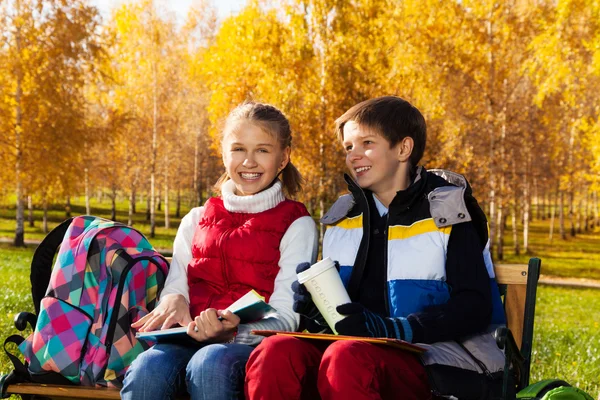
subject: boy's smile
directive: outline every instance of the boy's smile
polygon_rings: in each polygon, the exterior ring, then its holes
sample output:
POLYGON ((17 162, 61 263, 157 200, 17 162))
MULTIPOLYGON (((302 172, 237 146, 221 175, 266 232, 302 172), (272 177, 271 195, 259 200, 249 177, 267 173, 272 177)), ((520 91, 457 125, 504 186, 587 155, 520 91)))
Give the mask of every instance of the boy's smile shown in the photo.
POLYGON ((348 168, 360 187, 374 192, 385 205, 389 205, 397 191, 405 189, 409 183, 408 164, 402 154, 401 143, 391 148, 389 141, 374 129, 367 126, 360 125, 353 121, 348 121, 343 128, 343 144, 346 151, 346 163, 348 168))

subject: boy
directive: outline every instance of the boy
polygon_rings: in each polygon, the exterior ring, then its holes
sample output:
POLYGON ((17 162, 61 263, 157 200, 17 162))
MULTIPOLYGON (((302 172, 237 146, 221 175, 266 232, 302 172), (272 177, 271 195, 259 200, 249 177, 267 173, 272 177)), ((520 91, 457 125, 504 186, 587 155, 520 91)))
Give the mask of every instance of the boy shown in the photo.
MULTIPOLYGON (((319 395, 324 399, 365 399, 382 398, 427 399, 440 395, 470 399, 488 398, 500 390, 504 355, 497 347, 492 336, 493 325, 504 321, 496 286, 489 252, 485 216, 471 195, 470 188, 462 176, 444 171, 430 172, 417 165, 425 150, 426 128, 424 118, 416 108, 401 98, 389 96, 369 100, 354 106, 336 121, 336 131, 346 150, 346 162, 354 180, 346 177, 351 194, 340 197, 323 218, 323 223, 329 225, 323 244, 323 255, 339 262, 341 275, 353 302, 338 306, 338 312, 346 317, 334 326, 341 335, 395 338, 421 344, 429 350, 419 356, 403 351, 358 341, 338 341, 330 344, 278 336, 267 338, 252 354, 247 366, 246 389, 248 399, 284 399, 313 398, 319 395)), ((295 311, 308 317, 308 325, 326 325, 314 306, 306 289, 296 282, 293 287, 295 292, 295 311)), ((298 271, 306 269, 309 265, 299 265, 298 271)))

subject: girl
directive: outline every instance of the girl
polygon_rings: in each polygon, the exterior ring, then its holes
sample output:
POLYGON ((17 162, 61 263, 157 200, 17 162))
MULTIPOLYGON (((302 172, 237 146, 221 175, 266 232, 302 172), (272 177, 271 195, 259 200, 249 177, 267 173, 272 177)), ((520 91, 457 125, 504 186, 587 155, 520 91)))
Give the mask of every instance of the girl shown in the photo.
POLYGON ((318 243, 316 226, 303 204, 287 199, 284 195, 292 196, 300 190, 301 176, 290 161, 291 133, 288 120, 276 107, 258 103, 246 103, 233 110, 226 121, 221 140, 224 166, 226 171, 216 184, 222 196, 209 199, 203 207, 194 208, 183 218, 175 239, 172 264, 159 304, 153 312, 131 325, 141 331, 167 328, 177 323, 187 327, 187 334, 199 342, 198 348, 172 344, 157 344, 139 356, 126 374, 121 395, 123 399, 168 399, 187 390, 192 399, 234 399, 243 396, 245 365, 250 353, 262 338, 248 333, 253 329, 272 329, 292 331, 297 329, 299 318, 293 311, 291 284, 295 279, 295 269, 300 262, 315 262, 318 243), (251 289, 256 289, 277 311, 276 316, 248 324, 240 324, 237 316, 224 309, 251 289))

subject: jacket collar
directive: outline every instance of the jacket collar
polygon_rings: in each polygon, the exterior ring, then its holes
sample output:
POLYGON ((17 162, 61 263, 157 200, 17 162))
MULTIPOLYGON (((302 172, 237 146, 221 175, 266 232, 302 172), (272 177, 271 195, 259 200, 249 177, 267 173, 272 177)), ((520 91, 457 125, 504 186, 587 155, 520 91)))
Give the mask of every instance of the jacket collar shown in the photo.
MULTIPOLYGON (((397 192, 389 207, 390 210, 402 210, 408 208, 425 194, 425 188, 427 187, 428 175, 427 171, 424 167, 419 166, 411 183, 408 188, 397 192)), ((363 190, 353 178, 347 174, 344 174, 344 178, 348 186, 349 191, 351 192, 356 202, 359 203, 361 198, 372 192, 368 190, 363 190)))

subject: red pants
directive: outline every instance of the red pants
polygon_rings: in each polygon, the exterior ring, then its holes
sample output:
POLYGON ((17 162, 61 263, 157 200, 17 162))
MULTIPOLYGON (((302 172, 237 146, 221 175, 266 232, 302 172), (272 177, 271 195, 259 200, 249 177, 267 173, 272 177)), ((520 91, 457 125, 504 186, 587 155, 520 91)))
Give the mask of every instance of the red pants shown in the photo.
POLYGON ((252 353, 247 364, 245 392, 247 400, 302 399, 350 399, 354 400, 371 399, 432 399, 425 369, 415 355, 388 347, 357 341, 338 341, 331 343, 284 336, 273 336, 265 339, 252 353))

